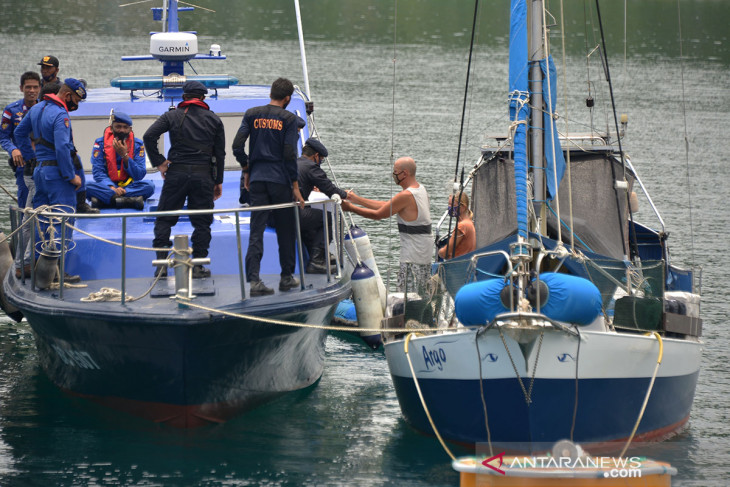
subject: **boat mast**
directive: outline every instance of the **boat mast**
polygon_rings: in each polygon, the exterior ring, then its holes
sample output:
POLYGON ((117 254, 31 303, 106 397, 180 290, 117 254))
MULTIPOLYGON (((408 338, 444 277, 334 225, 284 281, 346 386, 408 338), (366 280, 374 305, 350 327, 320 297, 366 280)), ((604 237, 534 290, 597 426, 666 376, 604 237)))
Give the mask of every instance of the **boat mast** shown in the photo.
POLYGON ((542 203, 546 200, 545 185, 544 135, 543 118, 544 102, 542 85, 543 81, 543 75, 539 62, 545 58, 542 18, 543 0, 529 0, 528 13, 528 45, 530 73, 529 87, 531 95, 530 104, 532 108, 529 122, 530 132, 529 159, 533 168, 533 200, 536 213, 539 217, 540 227, 536 231, 545 234, 546 230, 545 205, 542 203))
POLYGON ((163 0, 162 15, 162 29, 163 33, 168 31, 167 26, 167 16, 168 4, 168 0, 163 0))

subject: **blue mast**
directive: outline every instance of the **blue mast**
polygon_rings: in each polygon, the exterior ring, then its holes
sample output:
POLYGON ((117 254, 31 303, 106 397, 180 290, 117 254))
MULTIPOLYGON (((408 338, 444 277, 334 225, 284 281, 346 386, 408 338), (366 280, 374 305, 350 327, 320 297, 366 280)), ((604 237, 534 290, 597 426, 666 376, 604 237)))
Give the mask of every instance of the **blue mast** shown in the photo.
POLYGON ((524 0, 511 0, 509 59, 509 107, 510 119, 514 127, 513 145, 514 153, 515 194, 516 198, 518 235, 524 239, 528 238, 528 215, 527 208, 528 202, 527 179, 528 166, 527 153, 527 125, 530 112, 528 82, 528 60, 527 9, 524 0))

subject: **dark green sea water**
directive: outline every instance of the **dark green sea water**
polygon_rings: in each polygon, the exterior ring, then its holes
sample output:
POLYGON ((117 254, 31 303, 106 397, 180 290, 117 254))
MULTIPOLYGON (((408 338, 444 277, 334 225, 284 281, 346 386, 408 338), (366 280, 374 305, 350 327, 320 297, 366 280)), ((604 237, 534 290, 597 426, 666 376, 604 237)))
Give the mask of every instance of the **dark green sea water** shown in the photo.
MULTIPOLYGON (((332 335, 328 340, 325 374, 313 389, 288 396, 224 425, 190 431, 171 430, 115 414, 59 392, 41 371, 28 323, 15 324, 0 320, 0 486, 142 485, 147 486, 230 485, 338 485, 451 486, 459 482, 437 440, 412 431, 402 420, 383 354, 371 351, 356 341, 332 335)), ((618 110, 630 116, 625 146, 666 223, 676 264, 703 266, 703 306, 705 352, 689 428, 673 441, 645 449, 649 456, 671 462, 679 471, 673 486, 726 486, 730 477, 730 391, 727 325, 730 308, 725 266, 730 234, 730 158, 725 148, 730 120, 730 42, 727 31, 730 3, 710 0, 650 0, 630 3, 625 37, 623 2, 601 2, 618 110), (683 42, 681 59, 677 17, 678 3, 681 8, 683 42), (685 122, 689 154, 685 154, 685 122)), ((389 174, 392 157, 411 154, 419 164, 419 177, 431 193, 433 214, 442 213, 456 158, 473 3, 461 0, 362 0, 302 0, 302 12, 317 125, 341 185, 373 198, 388 198, 392 190, 389 174)), ((120 9, 110 1, 0 1, 4 24, 0 28, 0 102, 4 105, 20 97, 17 87, 20 72, 35 68, 42 55, 53 54, 61 60, 61 76, 85 77, 92 88, 106 86, 110 77, 160 72, 154 63, 119 63, 119 56, 148 52, 147 32, 158 29, 145 4, 120 9)), ((229 58, 222 63, 193 63, 199 73, 228 73, 247 83, 266 84, 281 75, 303 85, 292 0, 207 1, 203 5, 218 12, 183 14, 181 28, 198 30, 201 49, 215 41, 229 58)), ((471 165, 486 134, 503 134, 507 127, 507 1, 482 1, 461 164, 471 165)), ((582 131, 592 117, 583 104, 589 87, 598 107, 608 106, 608 93, 597 85, 604 73, 594 54, 588 61, 584 55, 599 43, 596 31, 583 25, 596 16, 594 2, 566 0, 568 109, 572 131, 582 131)), ((396 265, 397 235, 389 222, 360 222, 372 237, 381 273, 396 265)), ((639 218, 656 227, 648 202, 642 199, 639 218)), ((562 76, 561 38, 553 36, 553 52, 562 76)), ((0 183, 14 189, 8 168, 0 170, 0 183)), ((597 110, 592 118, 602 130, 610 122, 597 110)), ((550 8, 559 20, 559 2, 551 2, 550 8)), ((566 113, 560 89, 559 111, 566 113)))

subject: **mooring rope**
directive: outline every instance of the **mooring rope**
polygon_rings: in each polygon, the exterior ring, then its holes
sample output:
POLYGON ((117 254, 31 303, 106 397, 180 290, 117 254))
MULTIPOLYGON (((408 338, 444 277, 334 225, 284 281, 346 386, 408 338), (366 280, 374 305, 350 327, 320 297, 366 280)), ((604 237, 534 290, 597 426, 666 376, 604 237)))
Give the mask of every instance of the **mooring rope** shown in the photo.
POLYGON ((406 338, 404 345, 405 353, 416 389, 425 413, 434 432, 441 445, 452 460, 453 461, 457 460, 455 456, 446 445, 437 428, 431 416, 420 388, 408 351, 410 340, 416 334, 410 333, 406 338))
MULTIPOLYGON (((267 318, 248 314, 238 313, 210 307, 195 303, 183 297, 176 296, 177 302, 184 305, 206 311, 236 318, 249 320, 263 323, 303 328, 318 329, 332 331, 337 331, 379 333, 412 333, 415 328, 366 328, 324 325, 320 325, 283 320, 272 318, 267 318)), ((418 332, 423 333, 436 333, 444 331, 438 328, 417 328, 418 332)))
POLYGON ((632 442, 645 411, 653 387, 663 356, 663 342, 659 332, 651 332, 657 339, 659 343, 659 352, 656 365, 652 376, 641 408, 636 422, 630 436, 629 437, 626 444, 620 454, 619 458, 623 457, 632 442))

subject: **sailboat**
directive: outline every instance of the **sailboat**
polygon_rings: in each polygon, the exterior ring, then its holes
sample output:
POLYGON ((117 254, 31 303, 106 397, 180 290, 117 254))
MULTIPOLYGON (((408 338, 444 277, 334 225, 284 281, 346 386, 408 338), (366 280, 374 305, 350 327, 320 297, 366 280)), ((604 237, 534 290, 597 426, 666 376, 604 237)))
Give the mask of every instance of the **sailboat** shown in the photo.
MULTIPOLYGON (((193 229, 187 209, 173 212, 156 212, 163 180, 157 172, 146 177, 155 184, 155 193, 145 203, 145 210, 103 209, 99 215, 76 215, 54 211, 30 215, 31 243, 41 254, 29 278, 9 272, 3 277, 1 294, 27 318, 35 338, 40 364, 52 382, 66 393, 157 423, 184 428, 221 423, 284 394, 314 386, 323 374, 326 330, 338 303, 351 293, 349 281, 339 270, 322 275, 306 274, 300 237, 298 245, 299 288, 252 298, 242 265, 248 242, 250 212, 264 208, 243 208, 239 203, 240 166, 232 159, 227 161, 222 197, 215 202, 216 209, 195 211, 214 215, 209 253, 210 278, 193 279, 188 238, 193 229), (174 251, 161 263, 151 248, 155 218, 162 215, 180 218, 173 230, 174 251), (41 241, 34 221, 45 220, 56 229, 56 239, 41 241), (155 278, 153 263, 170 265, 170 278, 155 278), (54 286, 44 269, 58 267, 59 282, 54 286), (80 275, 81 284, 66 286, 65 273, 80 275)), ((71 118, 80 155, 88 165, 94 139, 104 132, 112 108, 132 116, 138 137, 161 114, 181 101, 183 83, 189 79, 203 83, 210 92, 205 101, 223 120, 228 148, 241 122, 241 116, 248 108, 269 103, 270 86, 238 84, 236 77, 220 75, 184 75, 184 65, 194 59, 225 60, 218 45, 212 45, 209 54, 198 52, 196 34, 178 30, 178 12, 194 10, 190 7, 178 8, 178 0, 165 1, 162 8, 153 9, 153 20, 163 21, 164 31, 150 36, 150 55, 123 57, 123 61, 156 60, 162 62, 162 75, 125 76, 111 80, 112 88, 89 88, 87 99, 71 118)), ((278 247, 275 230, 267 229, 264 234, 265 257, 261 263, 261 278, 271 286, 279 281, 278 247)), ((314 121, 308 93, 296 88, 288 109, 305 120, 300 137, 314 133, 314 121)), ((341 248, 343 235, 334 235, 333 242, 341 248)), ((287 211, 299 212, 296 206, 287 204, 287 211)), ((166 135, 162 153, 170 147, 166 135)), ((306 80, 306 63, 301 56, 306 80)))
POLYGON ((500 444, 521 451, 544 451, 563 438, 591 448, 610 447, 620 442, 663 440, 679 432, 688 423, 700 367, 702 349, 698 271, 678 267, 671 258, 665 226, 655 230, 635 220, 635 192, 642 190, 652 209, 660 216, 622 145, 618 120, 612 133, 558 134, 556 118, 557 74, 545 45, 543 1, 511 0, 509 82, 509 134, 485 145, 467 180, 457 191, 471 191, 478 247, 472 253, 435 263, 431 293, 406 300, 405 313, 384 319, 384 350, 403 416, 415 429, 452 441, 467 444, 500 444))

